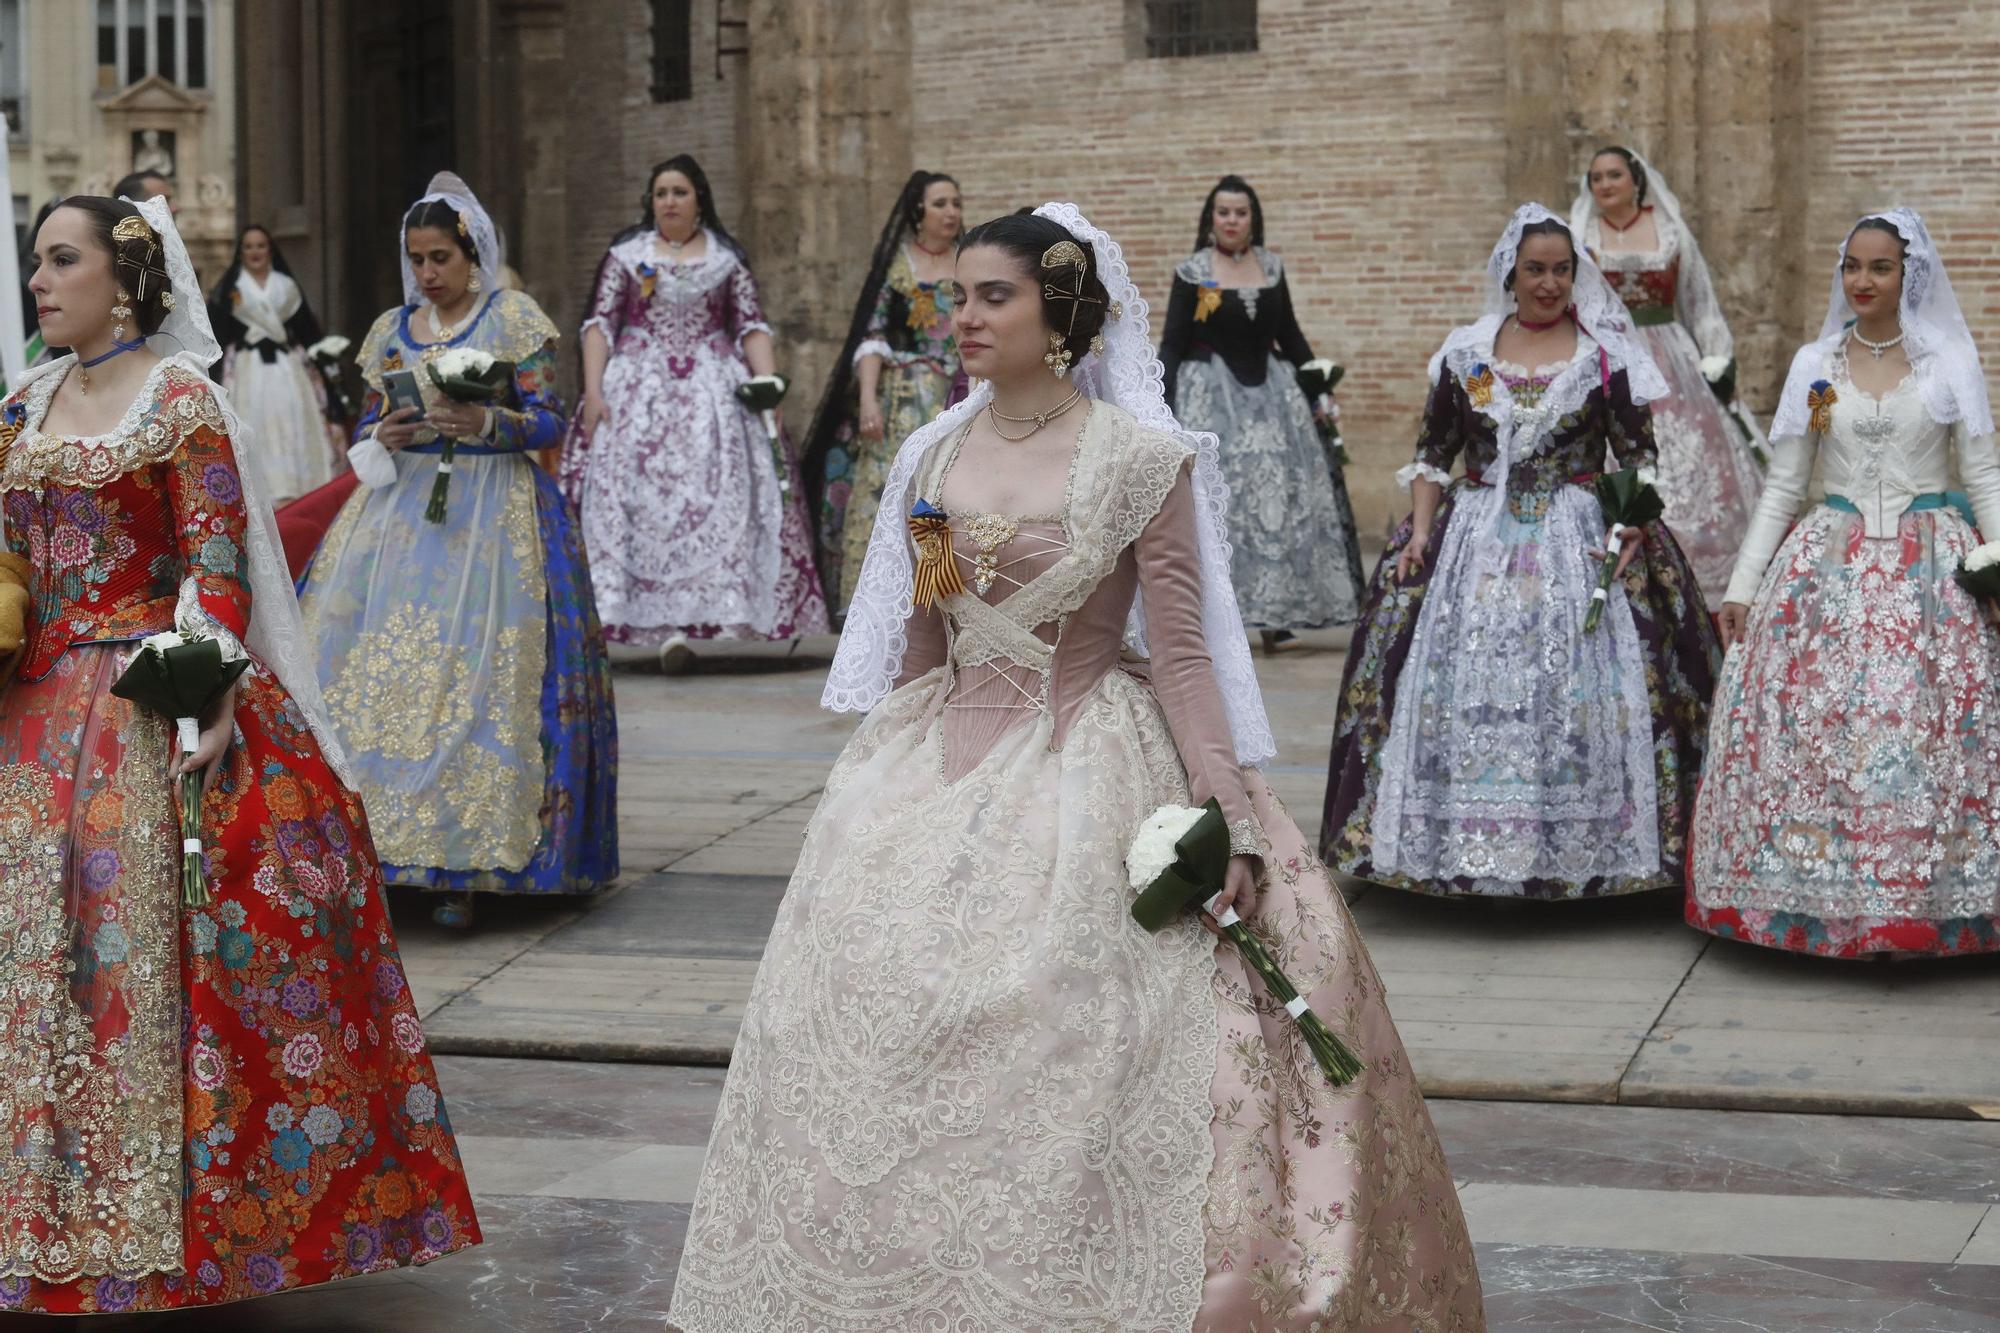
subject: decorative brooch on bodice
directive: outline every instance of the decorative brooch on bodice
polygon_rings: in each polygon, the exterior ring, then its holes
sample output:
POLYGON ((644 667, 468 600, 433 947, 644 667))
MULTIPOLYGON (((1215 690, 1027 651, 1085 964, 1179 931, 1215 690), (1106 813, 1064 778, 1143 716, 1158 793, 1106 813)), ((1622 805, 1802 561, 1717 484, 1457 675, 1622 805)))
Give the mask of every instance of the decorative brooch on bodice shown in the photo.
POLYGON ((1478 363, 1465 380, 1465 388, 1471 403, 1474 407, 1483 408, 1489 405, 1491 401, 1495 379, 1492 370, 1484 363, 1478 363))
POLYGON ((637 264, 636 271, 640 279, 639 290, 641 299, 649 301, 655 296, 659 271, 658 267, 647 261, 641 261, 637 264))
POLYGON ((1212 279, 1202 281, 1198 291, 1195 309, 1193 317, 1196 322, 1205 322, 1221 305, 1222 293, 1218 283, 1212 279))
POLYGON ((998 514, 982 514, 972 517, 966 533, 979 552, 973 563, 973 588, 983 597, 991 588, 998 575, 997 552, 1018 535, 1019 525, 1014 519, 998 514))
POLYGON ((24 428, 26 412, 25 404, 19 398, 7 403, 4 409, 0 409, 0 469, 4 469, 8 457, 16 440, 24 428))

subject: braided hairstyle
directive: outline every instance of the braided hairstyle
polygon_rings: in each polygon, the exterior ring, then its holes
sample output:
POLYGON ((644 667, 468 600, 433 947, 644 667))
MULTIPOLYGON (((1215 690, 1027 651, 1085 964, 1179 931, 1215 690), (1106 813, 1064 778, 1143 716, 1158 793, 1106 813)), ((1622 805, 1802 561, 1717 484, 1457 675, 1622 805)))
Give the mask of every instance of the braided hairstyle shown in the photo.
POLYGON ((1108 314, 1108 292, 1101 279, 1094 252, 1058 223, 1040 216, 1015 214, 994 219, 969 230, 960 241, 960 252, 982 245, 996 247, 1014 257, 1035 278, 1045 324, 1054 332, 1067 334, 1063 346, 1077 362, 1089 352, 1092 340, 1101 332, 1108 314), (1065 241, 1079 250, 1087 263, 1079 282, 1074 265, 1060 264, 1044 267, 1043 258, 1054 246, 1065 241))
POLYGON ((162 240, 144 220, 136 206, 123 200, 100 196, 68 196, 61 203, 59 208, 76 210, 89 220, 91 238, 111 256, 114 279, 128 296, 139 334, 149 336, 161 328, 172 305, 171 287, 162 240), (142 225, 129 237, 116 234, 117 227, 128 219, 136 220, 142 225))

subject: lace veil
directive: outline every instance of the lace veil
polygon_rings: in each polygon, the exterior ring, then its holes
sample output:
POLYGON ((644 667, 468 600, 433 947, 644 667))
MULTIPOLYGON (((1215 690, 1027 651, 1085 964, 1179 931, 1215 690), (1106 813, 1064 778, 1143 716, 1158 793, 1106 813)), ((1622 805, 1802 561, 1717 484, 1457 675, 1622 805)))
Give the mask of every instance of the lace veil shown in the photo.
MULTIPOLYGON (((1628 149, 1646 179, 1646 202, 1665 218, 1677 243, 1679 274, 1676 296, 1679 318, 1686 324, 1703 356, 1734 356, 1732 338, 1700 246, 1686 222, 1681 202, 1657 167, 1642 154, 1628 149)), ((1594 249, 1598 243, 1600 216, 1589 183, 1589 166, 1587 162, 1570 213, 1570 227, 1580 246, 1594 249)), ((1664 228, 1660 230, 1663 249, 1667 242, 1664 228)))
MULTIPOLYGON (((1666 397, 1669 388, 1635 331, 1626 307, 1587 251, 1577 244, 1571 303, 1579 330, 1593 339, 1602 355, 1578 358, 1554 378, 1533 410, 1515 403, 1509 394, 1495 393, 1485 409, 1495 422, 1498 459, 1486 479, 1496 491, 1504 494, 1511 461, 1530 456, 1548 439, 1558 421, 1579 409, 1607 375, 1624 370, 1632 400, 1641 404, 1666 397)), ((1517 208, 1490 256, 1486 267, 1485 312, 1479 321, 1453 330, 1430 362, 1429 373, 1433 385, 1447 369, 1462 380, 1492 355, 1493 342, 1506 318, 1515 312, 1515 301, 1505 282, 1515 268, 1525 226, 1546 220, 1570 225, 1541 204, 1527 203, 1517 208)))
MULTIPOLYGON (((1052 202, 1034 211, 1059 224, 1090 249, 1110 298, 1122 308, 1122 317, 1104 324, 1104 352, 1083 356, 1072 375, 1087 396, 1119 406, 1145 427, 1177 436, 1192 448, 1202 581, 1203 629, 1240 763, 1256 765, 1275 754, 1275 744, 1253 667, 1231 579, 1226 523, 1228 491, 1220 473, 1215 435, 1183 429, 1164 402, 1164 369, 1153 349, 1145 301, 1140 297, 1118 244, 1086 220, 1073 203, 1052 202)), ((889 694, 900 672, 908 644, 904 624, 912 608, 913 556, 906 526, 912 481, 924 456, 988 404, 991 386, 979 381, 965 400, 909 436, 897 454, 882 496, 866 557, 821 702, 835 711, 866 711, 889 694)), ((1125 637, 1137 652, 1146 651, 1143 607, 1135 602, 1125 637)))
MULTIPOLYGON (((501 290, 500 274, 505 262, 503 247, 492 219, 463 180, 453 172, 438 172, 430 181, 427 193, 412 203, 411 208, 432 201, 445 201, 456 210, 478 256, 476 268, 483 291, 490 294, 501 290)), ((402 219, 398 218, 396 243, 400 259, 405 305, 415 305, 424 300, 404 242, 402 219)))
MULTIPOLYGON (((307 721, 327 761, 343 781, 353 785, 350 771, 319 687, 315 645, 306 633, 268 497, 262 495, 255 468, 238 469, 246 514, 245 552, 252 613, 244 639, 249 651, 275 674, 307 721)), ((132 202, 161 239, 174 301, 161 328, 147 340, 151 351, 206 380, 209 367, 222 356, 191 261, 164 197, 132 202)), ((210 384, 237 456, 247 457, 256 447, 220 385, 210 384)))
POLYGON ((1843 241, 1832 276, 1828 309, 1817 340, 1799 351, 1787 379, 1770 432, 1772 440, 1805 436, 1811 412, 1807 400, 1813 381, 1824 376, 1829 354, 1837 350, 1857 316, 1846 298, 1841 273, 1849 241, 1862 223, 1874 218, 1891 224, 1906 245, 1899 315, 1906 349, 1927 409, 1935 422, 1946 425, 1962 421, 1973 438, 1993 435, 1994 428, 1986 381, 1972 336, 1946 271, 1922 217, 1910 208, 1897 207, 1861 217, 1843 241))

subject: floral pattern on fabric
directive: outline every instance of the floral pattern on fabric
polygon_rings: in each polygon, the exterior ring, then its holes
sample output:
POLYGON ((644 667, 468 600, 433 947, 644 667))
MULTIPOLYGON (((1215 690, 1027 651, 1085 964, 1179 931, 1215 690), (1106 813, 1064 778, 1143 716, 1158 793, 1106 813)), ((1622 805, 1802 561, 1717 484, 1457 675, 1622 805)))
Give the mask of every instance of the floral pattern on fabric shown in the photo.
POLYGON ((1868 539, 1862 517, 1822 505, 1813 509, 1785 540, 1758 593, 1742 643, 1729 654, 1715 698, 1709 771, 1700 790, 1691 865, 1690 923, 1711 933, 1796 952, 1848 958, 1886 951, 1950 954, 2000 951, 2000 710, 2000 640, 1975 602, 1951 577, 1978 539, 1952 509, 1905 511, 1891 540, 1868 539))
POLYGON ((828 624, 796 460, 786 445, 788 490, 781 490, 769 440, 758 416, 737 402, 734 390, 751 376, 740 347, 748 333, 768 330, 753 277, 740 258, 709 232, 705 254, 685 263, 656 255, 651 230, 613 246, 602 261, 584 329, 598 328, 611 347, 601 389, 611 417, 591 438, 572 428, 558 468, 563 492, 577 508, 605 636, 615 642, 657 644, 680 632, 692 638, 782 639, 823 631, 828 624), (636 273, 640 262, 656 263, 652 293, 646 296, 636 273))
MULTIPOLYGON (((1590 636, 1580 630, 1596 571, 1581 558, 1584 547, 1604 541, 1595 497, 1579 482, 1604 468, 1607 444, 1627 467, 1652 463, 1648 415, 1625 395, 1623 372, 1614 372, 1534 453, 1513 463, 1496 530, 1497 496, 1475 480, 1496 464, 1494 426, 1450 373, 1434 386, 1415 457, 1426 467, 1447 472, 1462 453, 1472 475, 1449 486, 1435 516, 1421 572, 1399 583, 1393 567, 1411 529, 1405 520, 1377 569, 1342 679, 1320 849, 1331 866, 1358 877, 1422 892, 1565 898, 1632 892, 1682 883, 1687 831, 1706 738, 1707 700, 1721 654, 1692 573, 1669 533, 1651 524, 1603 627, 1590 636), (1393 765, 1386 759, 1403 690, 1413 679, 1428 681, 1419 746, 1443 746, 1447 738, 1489 758, 1482 766, 1393 765), (1379 797, 1391 781, 1449 803, 1449 812, 1403 823, 1400 856, 1431 870, 1386 869, 1379 863, 1379 797), (1454 693, 1446 684, 1474 659, 1463 647, 1476 627, 1483 653, 1508 653, 1509 669, 1484 672, 1487 685, 1454 693), (1414 649, 1430 598, 1451 596, 1452 629, 1435 629, 1422 676, 1414 649), (1497 572, 1480 564, 1484 542, 1505 546, 1497 572), (1647 792, 1645 806, 1632 809, 1612 788, 1647 792)), ((1502 375, 1509 392, 1538 399, 1536 375, 1502 375)))
POLYGON ((238 690, 235 739, 202 806, 211 907, 179 908, 179 857, 167 775, 169 723, 109 694, 139 636, 173 627, 176 605, 159 590, 181 587, 204 618, 240 637, 252 611, 239 569, 244 527, 237 462, 204 380, 168 366, 149 385, 140 434, 84 443, 24 434, 41 476, 10 468, 4 477, 8 543, 35 561, 37 601, 57 608, 38 625, 34 657, 46 667, 0 687, 0 915, 14 947, 0 966, 0 1128, 12 1150, 0 1159, 0 1197, 8 1224, 0 1253, 0 1309, 103 1314, 212 1304, 433 1259, 479 1241, 472 1204, 380 893, 380 880, 360 802, 332 773, 298 710, 268 671, 255 663, 238 690), (90 562, 57 565, 52 555, 70 526, 92 533, 90 562), (61 1096, 20 1096, 59 1059, 67 1063, 61 1096), (115 643, 93 602, 122 587, 115 643))
POLYGON ((369 388, 358 433, 366 435, 382 415, 381 375, 394 363, 420 364, 449 346, 472 346, 515 363, 514 384, 496 409, 493 435, 457 446, 446 523, 425 520, 440 445, 419 443, 396 454, 397 482, 348 496, 302 583, 301 608, 320 645, 320 673, 392 882, 430 888, 516 893, 597 891, 617 878, 616 725, 610 673, 575 518, 550 477, 528 456, 559 439, 565 417, 555 382, 554 329, 529 298, 507 291, 449 344, 418 344, 410 333, 411 307, 385 312, 364 342, 361 367, 369 388))
POLYGON ((885 426, 880 440, 862 440, 854 430, 853 408, 826 454, 819 526, 822 569, 835 610, 843 609, 853 594, 891 464, 903 440, 942 411, 959 364, 952 334, 952 303, 937 284, 919 281, 905 248, 891 260, 856 359, 871 354, 883 357, 878 386, 885 426))

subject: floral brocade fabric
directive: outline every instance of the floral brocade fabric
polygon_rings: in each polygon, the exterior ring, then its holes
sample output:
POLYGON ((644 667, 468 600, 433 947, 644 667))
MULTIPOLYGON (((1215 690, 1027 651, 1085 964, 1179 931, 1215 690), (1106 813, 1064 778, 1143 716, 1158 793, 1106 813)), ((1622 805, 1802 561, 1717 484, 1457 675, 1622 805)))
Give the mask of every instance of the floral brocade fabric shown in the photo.
POLYGON ((0 973, 0 1163, 0 1310, 107 1313, 215 1304, 438 1258, 480 1239, 472 1203, 381 896, 380 877, 359 799, 338 780, 281 683, 254 660, 237 693, 235 739, 201 808, 211 906, 181 905, 179 832, 168 777, 170 722, 110 694, 139 637, 195 619, 240 638, 251 614, 243 558, 244 517, 236 457, 206 380, 170 364, 157 371, 119 431, 91 442, 46 438, 36 430, 60 371, 26 386, 27 427, 1 474, 9 546, 33 562, 37 619, 23 669, 0 690, 0 973))

